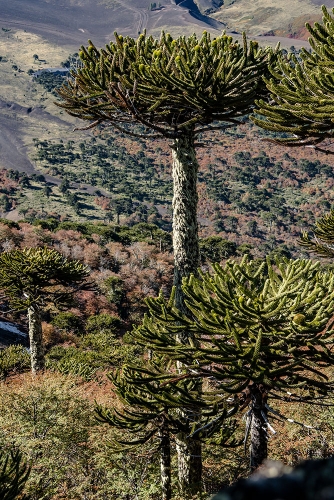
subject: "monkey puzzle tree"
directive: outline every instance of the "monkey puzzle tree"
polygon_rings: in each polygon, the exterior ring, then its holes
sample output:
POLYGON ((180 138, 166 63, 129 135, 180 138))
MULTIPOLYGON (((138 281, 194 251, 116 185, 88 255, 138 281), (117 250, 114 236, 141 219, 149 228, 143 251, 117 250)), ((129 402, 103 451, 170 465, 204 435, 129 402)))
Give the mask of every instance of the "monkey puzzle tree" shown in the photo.
POLYGON ((330 213, 324 215, 317 221, 313 230, 313 236, 312 238, 308 232, 304 232, 299 242, 301 245, 309 251, 323 257, 334 258, 334 210, 331 210, 330 213))
POLYGON ((84 285, 85 279, 88 275, 88 268, 77 261, 71 261, 65 258, 56 250, 45 248, 25 248, 21 250, 13 250, 0 254, 0 288, 3 292, 4 298, 8 299, 14 310, 21 311, 27 311, 28 315, 31 362, 32 372, 35 373, 44 368, 44 351, 42 339, 42 328, 41 313, 46 304, 53 303, 59 307, 66 305, 74 292, 84 285))
POLYGON ((320 150, 316 145, 334 136, 333 116, 334 112, 334 19, 323 5, 323 24, 315 23, 312 28, 309 24, 305 24, 311 35, 309 40, 312 50, 311 54, 303 47, 300 52, 300 60, 292 53, 287 57, 281 53, 275 61, 269 68, 273 78, 265 80, 271 99, 266 102, 260 99, 257 103, 256 115, 250 118, 260 127, 275 132, 284 132, 292 135, 287 137, 274 139, 275 141, 287 146, 313 146, 320 150))
MULTIPOLYGON (((272 430, 267 413, 276 413, 268 404, 269 397, 289 401, 303 401, 317 404, 333 388, 334 380, 328 380, 328 368, 334 364, 334 356, 332 350, 334 343, 334 274, 322 271, 317 263, 307 260, 278 260, 273 268, 269 259, 261 264, 256 261, 251 261, 245 256, 240 264, 229 260, 224 267, 214 264, 214 274, 206 273, 197 278, 192 276, 184 280, 183 288, 186 306, 192 313, 191 319, 162 297, 148 300, 150 312, 139 329, 142 338, 159 352, 183 362, 186 370, 180 377, 215 379, 224 399, 227 393, 238 397, 241 409, 248 406, 246 440, 250 433, 251 469, 258 467, 267 456, 267 430, 272 430), (180 345, 175 340, 175 331, 184 327, 198 339, 193 345, 180 345), (296 396, 286 394, 292 389, 300 393, 296 396)), ((178 381, 178 377, 171 376, 171 380, 178 381)))
MULTIPOLYGON (((265 94, 265 88, 261 76, 265 73, 270 51, 259 48, 257 42, 246 42, 245 35, 241 44, 225 34, 214 39, 205 31, 199 40, 196 35, 174 39, 163 31, 159 40, 142 33, 137 40, 115 34, 115 41, 99 50, 90 42, 87 48, 81 47, 80 56, 83 67, 72 73, 72 78, 57 91, 63 102, 57 103, 71 115, 91 122, 90 127, 103 123, 134 136, 138 135, 129 126, 141 124, 147 132, 139 136, 148 138, 164 137, 171 140, 172 158, 172 173, 174 189, 173 208, 174 284, 176 288, 176 301, 179 308, 184 308, 181 284, 182 278, 196 272, 199 265, 199 253, 197 211, 197 178, 198 164, 195 151, 197 134, 240 123, 237 119, 252 111, 255 98, 265 94)), ((191 453, 188 448, 194 448, 185 435, 179 441, 179 473, 186 477, 195 476, 200 449, 191 453)), ((179 330, 178 342, 188 342, 188 331, 179 330)))
POLYGON ((22 453, 16 450, 11 449, 6 454, 4 450, 0 451, 0 498, 3 500, 13 500, 21 497, 24 500, 25 496, 23 497, 20 495, 29 476, 30 472, 30 467, 22 459, 22 453))
POLYGON ((174 186, 173 211, 173 240, 175 267, 176 300, 182 308, 181 282, 183 277, 196 272, 199 264, 198 228, 197 223, 197 175, 198 165, 195 152, 195 139, 199 133, 223 128, 228 124, 239 124, 238 118, 252 111, 255 98, 262 94, 265 88, 261 77, 266 70, 269 51, 259 48, 257 42, 247 42, 244 36, 243 45, 224 34, 213 39, 205 32, 200 40, 195 35, 174 39, 168 34, 162 33, 159 41, 142 33, 137 40, 115 34, 115 41, 99 51, 90 41, 88 48, 82 47, 80 53, 83 67, 72 73, 72 78, 58 90, 62 103, 56 103, 73 116, 92 122, 90 127, 104 123, 131 135, 137 135, 128 125, 141 125, 154 134, 144 133, 141 137, 164 137, 171 140, 173 166, 172 171, 174 186))

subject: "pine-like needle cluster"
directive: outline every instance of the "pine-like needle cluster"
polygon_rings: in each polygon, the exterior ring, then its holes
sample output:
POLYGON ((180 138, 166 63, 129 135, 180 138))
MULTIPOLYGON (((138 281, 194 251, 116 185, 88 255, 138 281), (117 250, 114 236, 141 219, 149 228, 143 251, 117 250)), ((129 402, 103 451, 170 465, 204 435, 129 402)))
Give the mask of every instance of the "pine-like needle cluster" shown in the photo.
POLYGON ((72 73, 72 78, 57 91, 63 101, 58 104, 70 114, 85 120, 91 121, 93 126, 104 121, 119 128, 123 124, 138 122, 148 128, 165 136, 175 138, 186 128, 193 127, 203 130, 213 121, 233 122, 236 118, 251 112, 255 98, 266 91, 261 76, 267 71, 267 62, 270 51, 259 47, 257 42, 247 42, 245 36, 241 44, 225 34, 214 39, 205 31, 199 40, 195 34, 187 38, 183 36, 174 39, 170 34, 162 32, 159 40, 145 34, 140 35, 137 40, 115 33, 115 40, 99 51, 91 41, 88 47, 81 47, 80 56, 83 66, 72 73))
POLYGON ((287 58, 282 52, 269 67, 273 78, 265 79, 270 95, 271 101, 258 100, 256 114, 252 119, 258 126, 271 131, 288 133, 289 137, 277 139, 277 142, 290 146, 315 145, 334 135, 333 117, 334 111, 334 19, 323 5, 323 23, 315 23, 312 28, 308 23, 306 26, 311 35, 309 42, 311 46, 311 53, 302 47, 299 59, 293 54, 289 54, 287 58))
POLYGON ((274 267, 269 260, 263 262, 251 261, 245 256, 240 264, 229 260, 224 267, 214 264, 214 274, 205 273, 197 277, 192 276, 182 282, 186 305, 192 314, 187 317, 174 307, 172 299, 168 304, 162 297, 148 300, 150 311, 136 335, 140 342, 152 345, 156 350, 182 362, 188 378, 204 377, 216 379, 220 389, 225 393, 238 393, 252 383, 265 385, 269 390, 274 389, 282 390, 300 387, 311 394, 314 390, 324 392, 332 388, 333 381, 327 380, 326 369, 334 363, 332 349, 334 342, 333 320, 334 296, 334 274, 321 271, 319 264, 308 260, 277 261, 274 267), (191 345, 178 344, 175 339, 176 333, 182 328, 191 333, 191 345))

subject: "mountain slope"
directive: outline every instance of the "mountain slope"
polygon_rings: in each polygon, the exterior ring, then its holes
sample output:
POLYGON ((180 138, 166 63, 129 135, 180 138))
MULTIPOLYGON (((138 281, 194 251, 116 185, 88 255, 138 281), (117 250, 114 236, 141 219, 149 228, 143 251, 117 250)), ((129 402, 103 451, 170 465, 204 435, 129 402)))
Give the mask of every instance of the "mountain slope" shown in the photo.
POLYGON ((172 34, 177 35, 203 31, 207 26, 206 21, 190 16, 188 7, 182 1, 179 6, 171 0, 162 0, 161 7, 151 10, 151 2, 146 0, 18 0, 1 0, 0 23, 1 27, 23 28, 31 32, 44 36, 47 40, 52 41, 60 45, 71 45, 76 47, 86 43, 88 38, 92 39, 96 45, 102 46, 110 41, 115 30, 121 32, 125 35, 135 36, 146 28, 151 33, 158 33, 163 29, 170 30, 172 34))
MULTIPOLYGON (((60 140, 63 136, 68 140, 83 140, 85 133, 73 132, 73 127, 80 124, 65 114, 53 104, 54 98, 32 79, 29 72, 51 67, 57 67, 90 38, 99 48, 109 42, 116 30, 124 35, 137 36, 139 31, 145 30, 157 37, 163 29, 177 36, 195 32, 201 34, 205 28, 217 36, 227 25, 227 29, 241 32, 244 28, 249 33, 262 35, 269 32, 280 36, 260 36, 261 43, 275 45, 279 40, 283 47, 291 47, 290 38, 283 39, 282 34, 300 30, 306 20, 316 19, 320 14, 320 7, 315 5, 317 0, 291 0, 289 4, 285 0, 281 0, 279 9, 272 0, 224 0, 224 5, 219 8, 220 0, 161 0, 161 5, 152 9, 153 4, 148 0, 1 0, 0 21, 0 168, 14 168, 32 173, 34 166, 31 161, 34 138, 60 140), (202 13, 216 11, 208 16, 202 13)), ((295 39, 292 44, 297 48, 306 43, 295 39)))
MULTIPOLYGON (((312 22, 321 19, 321 11, 320 6, 323 2, 320 0, 282 0, 278 3, 277 0, 254 0, 251 2, 248 0, 225 0, 224 4, 213 14, 214 18, 227 24, 228 28, 239 32, 245 31, 249 34, 258 35, 270 34, 295 38, 300 38, 307 39, 307 31, 305 28, 305 22, 312 22)), ((326 6, 330 8, 334 7, 334 0, 327 0, 326 6)))

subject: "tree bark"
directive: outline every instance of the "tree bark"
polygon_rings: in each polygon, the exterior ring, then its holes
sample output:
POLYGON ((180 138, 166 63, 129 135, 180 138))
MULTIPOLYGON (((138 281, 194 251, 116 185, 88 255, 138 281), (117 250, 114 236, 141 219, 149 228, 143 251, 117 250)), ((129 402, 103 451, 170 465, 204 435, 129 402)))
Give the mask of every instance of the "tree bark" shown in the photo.
MULTIPOLYGON (((198 197, 197 190, 197 181, 198 165, 194 145, 194 128, 187 128, 182 136, 176 139, 172 147, 172 154, 173 162, 172 171, 174 192, 173 201, 173 234, 174 268, 175 303, 179 310, 187 313, 183 298, 182 288, 182 279, 193 273, 196 276, 200 261, 197 214, 198 197)), ((176 445, 178 456, 178 477, 180 493, 186 498, 200 490, 202 470, 201 449, 201 444, 193 439, 188 437, 187 433, 180 432, 176 437, 176 445)), ((178 335, 177 341, 188 344, 189 332, 185 331, 178 335)), ((182 418, 187 419, 187 411, 180 411, 182 418)), ((200 412, 195 412, 194 419, 200 419, 200 412)), ((180 371, 183 366, 179 365, 180 371)))
POLYGON ((182 278, 188 276, 192 273, 196 274, 198 268, 200 263, 198 234, 197 211, 198 198, 197 189, 197 183, 198 163, 196 157, 194 146, 194 130, 191 128, 185 130, 184 134, 180 137, 176 139, 172 147, 172 156, 173 162, 172 171, 174 191, 173 202, 173 240, 174 262, 174 285, 176 288, 176 306, 182 310, 184 309, 183 298, 181 287, 182 283, 182 278))
POLYGON ((29 307, 28 311, 29 331, 30 345, 31 365, 32 373, 35 374, 39 371, 44 369, 44 351, 42 335, 42 329, 41 314, 38 305, 34 305, 29 307))
POLYGON ((250 465, 251 471, 256 470, 263 462, 267 457, 267 426, 266 422, 267 416, 267 410, 265 406, 267 399, 267 392, 263 386, 258 384, 254 384, 250 386, 252 402, 251 405, 252 413, 252 417, 250 433, 251 442, 250 447, 250 465))
POLYGON ((176 447, 178 455, 178 484, 180 493, 182 497, 188 499, 197 493, 201 490, 202 468, 201 443, 187 436, 187 433, 179 432, 176 437, 176 447))
POLYGON ((160 430, 159 434, 161 441, 160 462, 161 478, 162 500, 171 500, 172 496, 171 481, 171 456, 170 437, 168 428, 165 426, 160 430))

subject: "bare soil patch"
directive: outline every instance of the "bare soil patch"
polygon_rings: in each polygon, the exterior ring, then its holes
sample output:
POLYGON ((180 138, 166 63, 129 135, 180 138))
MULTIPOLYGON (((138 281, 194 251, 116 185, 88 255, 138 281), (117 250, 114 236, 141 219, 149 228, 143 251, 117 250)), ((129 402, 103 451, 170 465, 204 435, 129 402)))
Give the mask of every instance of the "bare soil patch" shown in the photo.
POLYGON ((103 46, 111 40, 115 30, 125 35, 135 36, 146 28, 150 31, 158 28, 167 27, 171 33, 183 27, 192 31, 202 31, 207 28, 207 24, 202 21, 193 18, 187 10, 169 0, 163 3, 164 8, 158 11, 148 11, 150 3, 146 0, 104 0, 100 1, 84 0, 73 0, 69 2, 65 0, 29 0, 2 0, 0 19, 1 27, 17 29, 21 28, 44 37, 50 42, 63 46, 78 47, 82 44, 86 44, 88 39, 92 39, 96 45, 103 46))

